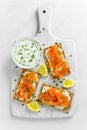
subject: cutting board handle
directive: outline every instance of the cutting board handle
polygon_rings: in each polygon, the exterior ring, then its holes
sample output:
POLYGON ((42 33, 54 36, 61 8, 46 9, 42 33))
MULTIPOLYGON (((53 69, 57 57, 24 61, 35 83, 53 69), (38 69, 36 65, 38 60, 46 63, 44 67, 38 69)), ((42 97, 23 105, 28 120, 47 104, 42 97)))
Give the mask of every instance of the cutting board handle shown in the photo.
POLYGON ((49 33, 50 31, 50 22, 51 8, 50 7, 46 7, 42 6, 44 7, 40 7, 38 8, 38 12, 39 26, 39 32, 43 31, 44 30, 48 31, 49 33))

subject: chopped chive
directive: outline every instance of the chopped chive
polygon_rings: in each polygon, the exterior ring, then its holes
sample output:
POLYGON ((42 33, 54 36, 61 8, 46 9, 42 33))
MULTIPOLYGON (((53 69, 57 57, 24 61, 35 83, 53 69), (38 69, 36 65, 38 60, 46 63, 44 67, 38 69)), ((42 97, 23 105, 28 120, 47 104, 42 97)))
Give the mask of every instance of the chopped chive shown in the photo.
POLYGON ((63 81, 60 81, 60 83, 63 83, 63 81))
POLYGON ((25 50, 28 51, 28 48, 25 50))
POLYGON ((23 55, 22 57, 21 55, 21 60, 24 59, 23 55))
POLYGON ((41 33, 41 31, 38 32, 41 33))
POLYGON ((21 105, 24 106, 24 104, 21 105))
POLYGON ((31 44, 34 45, 34 43, 31 44))
POLYGON ((59 80, 59 78, 56 79, 59 80))
POLYGON ((38 50, 43 50, 41 48, 38 50))
POLYGON ((18 55, 22 55, 22 52, 19 52, 18 55))
POLYGON ((30 88, 28 88, 28 92, 30 92, 30 88))
POLYGON ((14 89, 13 92, 15 91, 14 89))
POLYGON ((45 30, 45 28, 42 29, 45 30))
POLYGON ((32 62, 32 59, 30 59, 29 62, 32 62))
POLYGON ((34 53, 31 57, 33 59, 35 57, 34 53))
POLYGON ((36 52, 34 49, 34 54, 36 52))
POLYGON ((54 44, 59 44, 57 42, 54 44))
POLYGON ((33 79, 32 82, 33 83, 34 83, 33 79))
POLYGON ((24 46, 25 45, 22 45, 22 49, 24 46))
POLYGON ((40 65, 38 64, 34 67, 38 67, 40 65))
POLYGON ((17 68, 18 68, 18 66, 14 67, 17 68))
POLYGON ((22 50, 23 49, 19 50, 22 51, 22 50))
POLYGON ((54 80, 53 82, 55 83, 57 81, 54 80))
POLYGON ((45 44, 41 44, 44 46, 45 46, 45 44))
POLYGON ((55 85, 58 86, 58 84, 55 85))
POLYGON ((72 54, 69 56, 72 57, 72 54))
POLYGON ((17 81, 15 78, 14 81, 17 81))

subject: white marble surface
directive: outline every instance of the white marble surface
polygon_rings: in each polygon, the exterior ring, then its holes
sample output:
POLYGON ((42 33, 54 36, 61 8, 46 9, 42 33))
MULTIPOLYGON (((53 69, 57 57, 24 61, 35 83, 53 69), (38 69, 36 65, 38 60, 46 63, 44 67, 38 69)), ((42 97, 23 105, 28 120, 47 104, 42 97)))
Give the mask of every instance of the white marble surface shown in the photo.
POLYGON ((49 130, 58 129, 65 130, 69 129, 71 130, 75 129, 82 130, 82 129, 86 130, 87 128, 86 122, 87 112, 87 85, 86 87, 87 81, 86 79, 87 75, 86 71, 87 57, 86 59, 87 51, 87 45, 86 41, 87 33, 87 1, 85 0, 65 0, 67 1, 61 0, 18 0, 0 0, 0 67, 0 119, 0 129, 3 130, 16 130, 33 129, 31 130, 38 129, 46 129, 44 130, 51 129, 49 130), (64 120, 34 120, 15 118, 11 116, 10 101, 11 73, 11 48, 12 44, 15 40, 15 39, 23 37, 33 36, 37 33, 38 27, 37 18, 35 13, 37 8, 40 4, 44 4, 52 6, 53 10, 51 21, 51 29, 53 34, 61 38, 66 39, 71 39, 75 40, 76 44, 77 52, 78 74, 79 94, 79 107, 77 111, 77 113, 73 118, 64 120))

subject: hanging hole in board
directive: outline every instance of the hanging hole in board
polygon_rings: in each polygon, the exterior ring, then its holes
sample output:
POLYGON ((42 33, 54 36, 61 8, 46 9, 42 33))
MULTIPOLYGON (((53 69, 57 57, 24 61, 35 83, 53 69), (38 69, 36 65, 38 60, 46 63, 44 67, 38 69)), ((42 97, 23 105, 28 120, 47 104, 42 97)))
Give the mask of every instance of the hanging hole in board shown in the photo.
POLYGON ((43 13, 46 13, 46 10, 43 10, 43 13))

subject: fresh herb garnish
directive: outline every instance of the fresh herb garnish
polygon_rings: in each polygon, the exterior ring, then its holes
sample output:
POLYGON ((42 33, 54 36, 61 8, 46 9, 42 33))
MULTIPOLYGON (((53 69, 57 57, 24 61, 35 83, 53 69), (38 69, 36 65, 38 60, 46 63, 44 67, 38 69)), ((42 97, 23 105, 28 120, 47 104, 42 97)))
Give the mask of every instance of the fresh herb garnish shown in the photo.
POLYGON ((72 57, 72 54, 69 56, 72 57))
POLYGON ((15 78, 14 81, 17 81, 15 78))
POLYGON ((24 104, 21 105, 24 106, 24 104))
POLYGON ((58 84, 55 85, 58 86, 58 84))
POLYGON ((28 88, 28 92, 30 92, 30 88, 28 88))
POLYGON ((44 46, 45 46, 45 44, 41 44, 44 46))
POLYGON ((29 62, 32 62, 32 59, 30 59, 29 62))
POLYGON ((40 65, 38 64, 34 67, 38 67, 40 65))
POLYGON ((45 28, 42 29, 45 30, 45 28))
POLYGON ((35 45, 33 42, 32 45, 35 45))
POLYGON ((35 57, 34 53, 31 57, 33 59, 35 57))
POLYGON ((60 81, 60 83, 63 83, 63 81, 60 81))
POLYGON ((59 44, 57 42, 54 44, 59 44))
POLYGON ((41 31, 38 32, 41 33, 41 31))
POLYGON ((59 78, 56 79, 59 80, 59 78))
POLYGON ((22 57, 21 55, 21 60, 24 59, 23 55, 22 57))
POLYGON ((17 68, 18 68, 18 66, 14 67, 17 68))
POLYGON ((55 83, 57 81, 54 80, 53 82, 55 83))
POLYGON ((38 50, 43 50, 41 48, 38 50))
POLYGON ((25 50, 28 51, 28 48, 25 50))
POLYGON ((22 52, 19 52, 18 55, 22 55, 22 52))
POLYGON ((24 45, 22 45, 22 48, 24 48, 24 45))

